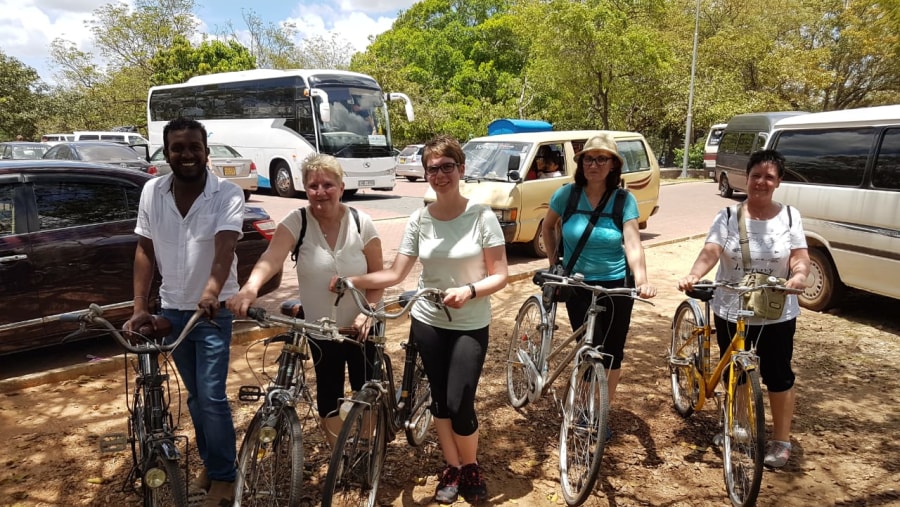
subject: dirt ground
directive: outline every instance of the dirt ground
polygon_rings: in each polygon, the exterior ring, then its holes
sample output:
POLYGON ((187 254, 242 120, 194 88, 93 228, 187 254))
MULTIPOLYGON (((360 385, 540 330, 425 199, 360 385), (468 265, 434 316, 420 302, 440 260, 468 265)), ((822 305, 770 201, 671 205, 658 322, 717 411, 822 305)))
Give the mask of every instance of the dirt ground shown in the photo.
MULTIPOLYGON (((805 311, 798 322, 794 363, 798 379, 798 400, 792 438, 794 456, 782 471, 765 471, 759 506, 807 505, 871 506, 900 505, 900 408, 900 380, 897 376, 900 352, 900 301, 854 293, 840 309, 824 315, 805 311)), ((710 442, 717 431, 718 415, 713 403, 685 421, 672 410, 668 370, 665 361, 671 315, 682 297, 674 288, 676 278, 686 272, 701 244, 700 239, 647 249, 651 277, 661 290, 655 306, 636 305, 622 382, 610 419, 615 436, 605 452, 600 480, 586 506, 726 506, 721 457, 710 442)), ((126 408, 122 373, 118 371, 0 394, 0 506, 74 506, 139 505, 136 495, 121 492, 122 479, 131 465, 128 453, 101 455, 98 450, 99 434, 126 431, 126 408)), ((534 289, 529 280, 521 280, 495 296, 490 350, 478 397, 481 443, 480 455, 490 490, 490 505, 564 506, 559 487, 557 456, 559 420, 557 404, 549 395, 517 412, 508 405, 505 380, 505 361, 510 332, 517 308, 534 289)), ((442 460, 433 435, 422 449, 411 449, 401 434, 389 447, 379 504, 397 506, 430 504, 442 460)), ((239 439, 257 406, 236 401, 238 385, 253 384, 262 346, 235 346, 229 388, 239 439)), ((328 455, 316 426, 311 422, 306 431, 309 505, 318 505, 328 455)), ((394 365, 400 364, 398 343, 406 337, 408 323, 392 327, 394 365)), ((189 415, 182 409, 181 430, 192 437, 189 415)))

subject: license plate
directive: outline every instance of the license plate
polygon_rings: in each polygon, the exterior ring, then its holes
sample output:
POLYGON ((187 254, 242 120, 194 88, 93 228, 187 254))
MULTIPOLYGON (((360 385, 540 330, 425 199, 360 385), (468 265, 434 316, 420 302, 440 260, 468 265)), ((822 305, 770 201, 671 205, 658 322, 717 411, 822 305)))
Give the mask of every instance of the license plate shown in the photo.
POLYGON ((400 164, 404 164, 408 162, 407 161, 406 157, 400 157, 398 161, 399 161, 400 164))
POLYGON ((227 177, 228 176, 236 176, 236 167, 232 166, 224 166, 223 169, 223 175, 227 177))
POLYGON ((361 187, 373 187, 376 181, 372 180, 359 180, 358 186, 361 187))

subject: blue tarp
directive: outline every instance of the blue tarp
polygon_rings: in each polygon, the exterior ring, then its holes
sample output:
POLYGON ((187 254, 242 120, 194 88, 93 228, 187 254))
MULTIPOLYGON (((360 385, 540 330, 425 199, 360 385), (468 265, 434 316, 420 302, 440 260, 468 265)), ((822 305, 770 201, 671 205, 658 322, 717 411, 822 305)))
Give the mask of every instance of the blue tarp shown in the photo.
POLYGON ((510 119, 496 119, 488 125, 488 135, 493 135, 513 133, 533 132, 552 131, 552 125, 546 121, 538 120, 510 119))

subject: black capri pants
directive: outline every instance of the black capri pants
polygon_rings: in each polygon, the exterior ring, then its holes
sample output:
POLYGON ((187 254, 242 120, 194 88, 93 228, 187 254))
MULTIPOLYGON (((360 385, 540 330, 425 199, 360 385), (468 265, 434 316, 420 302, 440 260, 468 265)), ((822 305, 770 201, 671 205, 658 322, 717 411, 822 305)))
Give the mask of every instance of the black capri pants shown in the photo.
MULTIPOLYGON (((621 368, 626 340, 629 329, 634 301, 630 297, 620 296, 599 296, 597 302, 607 310, 598 313, 595 323, 593 342, 596 348, 613 357, 604 356, 603 360, 605 368, 612 370, 621 368)), ((573 331, 577 329, 586 321, 588 308, 591 302, 591 291, 581 288, 574 288, 574 293, 566 303, 566 309, 573 331)), ((586 282, 587 284, 611 289, 625 287, 625 278, 608 281, 586 282)))
POLYGON ((328 340, 320 340, 310 338, 309 342, 316 375, 316 397, 318 414, 322 419, 331 415, 337 415, 338 399, 345 397, 345 365, 347 370, 352 391, 358 391, 368 379, 372 377, 374 358, 374 346, 367 341, 365 345, 365 358, 362 349, 358 344, 347 342, 340 343, 328 340))
MULTIPOLYGON (((746 331, 745 349, 749 350, 752 344, 756 344, 756 352, 759 357, 759 365, 761 377, 769 392, 777 393, 787 391, 793 387, 795 380, 795 376, 791 366, 793 350, 793 341, 796 328, 796 318, 786 321, 762 326, 752 325, 747 326, 746 331)), ((729 346, 737 325, 715 314, 714 318, 717 340, 721 358, 729 346)))
POLYGON ((475 397, 487 350, 489 335, 489 326, 475 330, 461 331, 433 327, 411 318, 410 338, 417 346, 432 392, 432 412, 435 418, 450 419, 454 433, 463 436, 473 435, 478 428, 478 422, 475 411, 475 397))

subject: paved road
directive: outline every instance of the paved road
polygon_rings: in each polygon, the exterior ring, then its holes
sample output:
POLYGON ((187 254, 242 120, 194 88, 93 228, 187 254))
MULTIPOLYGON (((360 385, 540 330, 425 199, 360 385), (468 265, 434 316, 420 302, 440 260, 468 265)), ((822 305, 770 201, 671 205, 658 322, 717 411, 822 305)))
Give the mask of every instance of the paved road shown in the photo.
MULTIPOLYGON (((667 183, 661 187, 658 214, 649 220, 648 228, 642 232, 642 240, 647 247, 705 234, 714 215, 720 208, 735 202, 718 196, 715 183, 708 181, 667 183)), ((412 211, 422 206, 422 199, 428 183, 399 180, 393 192, 381 192, 367 191, 347 199, 347 203, 372 215, 382 240, 386 262, 392 260, 407 220, 412 211)), ((118 354, 120 350, 107 339, 100 339, 8 356, 0 356, 0 380, 44 371, 50 369, 89 361, 93 357, 110 357, 118 354)), ((249 204, 263 207, 276 222, 295 208, 306 205, 306 201, 300 198, 288 199, 270 195, 255 194, 249 204)), ((297 297, 296 275, 291 261, 286 261, 282 286, 276 291, 260 299, 262 306, 275 310, 283 299, 297 297)), ((527 256, 516 247, 508 250, 511 276, 519 275, 545 266, 546 261, 527 256)), ((418 273, 414 272, 400 289, 412 288, 418 273)))

